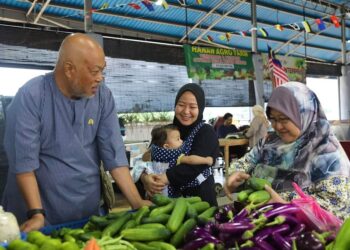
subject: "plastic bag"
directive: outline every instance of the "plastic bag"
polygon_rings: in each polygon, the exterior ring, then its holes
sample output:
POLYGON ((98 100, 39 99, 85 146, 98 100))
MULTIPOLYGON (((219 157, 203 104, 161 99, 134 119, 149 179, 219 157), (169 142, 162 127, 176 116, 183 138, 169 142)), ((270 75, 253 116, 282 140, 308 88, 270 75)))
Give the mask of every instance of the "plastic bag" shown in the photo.
POLYGON ((300 197, 301 198, 294 199, 290 202, 297 206, 301 209, 302 213, 298 214, 297 217, 302 221, 303 221, 314 230, 323 231, 337 231, 342 224, 342 220, 341 220, 330 212, 329 212, 324 209, 317 203, 316 199, 311 196, 305 194, 297 184, 293 182, 293 186, 295 190, 300 197))

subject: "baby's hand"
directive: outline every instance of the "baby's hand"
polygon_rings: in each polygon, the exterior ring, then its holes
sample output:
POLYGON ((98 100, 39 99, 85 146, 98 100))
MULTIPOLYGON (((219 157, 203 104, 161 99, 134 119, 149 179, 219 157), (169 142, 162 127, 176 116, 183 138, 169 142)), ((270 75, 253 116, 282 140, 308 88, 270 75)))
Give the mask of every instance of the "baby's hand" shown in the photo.
POLYGON ((212 157, 208 156, 207 158, 206 156, 207 164, 207 165, 212 166, 213 165, 213 161, 214 161, 212 157))

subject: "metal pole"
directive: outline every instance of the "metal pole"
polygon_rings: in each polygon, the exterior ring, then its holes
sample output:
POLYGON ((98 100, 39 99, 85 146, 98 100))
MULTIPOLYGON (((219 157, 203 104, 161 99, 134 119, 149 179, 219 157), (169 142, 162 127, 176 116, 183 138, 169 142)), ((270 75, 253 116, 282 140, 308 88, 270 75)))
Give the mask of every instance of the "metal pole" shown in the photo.
POLYGON ((251 33, 252 45, 252 52, 255 53, 257 52, 257 29, 256 31, 257 26, 257 22, 256 7, 256 0, 252 0, 251 3, 251 11, 252 15, 251 19, 252 27, 253 28, 251 33))
POLYGON ((86 33, 91 33, 93 28, 92 10, 92 0, 84 0, 84 29, 86 33))
POLYGON ((346 50, 346 35, 345 31, 346 25, 345 27, 346 23, 344 22, 346 22, 345 18, 346 12, 344 6, 341 9, 341 30, 342 48, 342 63, 345 67, 347 63, 346 58, 347 51, 346 50))

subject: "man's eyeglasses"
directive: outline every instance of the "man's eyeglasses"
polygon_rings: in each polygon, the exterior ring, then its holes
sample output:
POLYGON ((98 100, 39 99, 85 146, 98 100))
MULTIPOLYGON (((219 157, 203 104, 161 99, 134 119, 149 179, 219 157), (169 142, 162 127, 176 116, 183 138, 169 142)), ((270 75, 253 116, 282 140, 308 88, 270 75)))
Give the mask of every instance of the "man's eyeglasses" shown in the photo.
POLYGON ((280 119, 274 118, 270 118, 269 120, 272 125, 275 125, 277 123, 281 123, 279 124, 285 125, 290 122, 290 119, 288 117, 284 117, 282 118, 278 118, 280 119))

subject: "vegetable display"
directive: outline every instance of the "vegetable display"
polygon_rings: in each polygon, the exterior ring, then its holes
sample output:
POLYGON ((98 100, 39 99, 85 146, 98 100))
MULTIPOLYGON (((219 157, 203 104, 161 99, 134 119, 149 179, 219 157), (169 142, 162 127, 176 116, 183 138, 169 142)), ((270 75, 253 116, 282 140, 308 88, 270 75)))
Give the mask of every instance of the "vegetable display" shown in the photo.
POLYGON ((346 220, 338 232, 319 232, 314 230, 297 216, 301 212, 300 207, 293 204, 267 203, 270 198, 261 188, 267 185, 266 181, 255 178, 249 182, 246 189, 236 196, 240 203, 227 204, 219 208, 210 206, 207 202, 202 201, 199 197, 181 198, 174 199, 158 195, 153 197, 155 206, 149 207, 142 207, 135 211, 127 211, 112 213, 105 216, 91 216, 85 227, 76 229, 62 228, 47 235, 37 231, 28 232, 26 241, 17 239, 10 242, 7 249, 52 250, 141 250, 173 250, 177 249, 188 250, 221 250, 225 249, 244 250, 339 250, 350 249, 350 219, 346 220))

